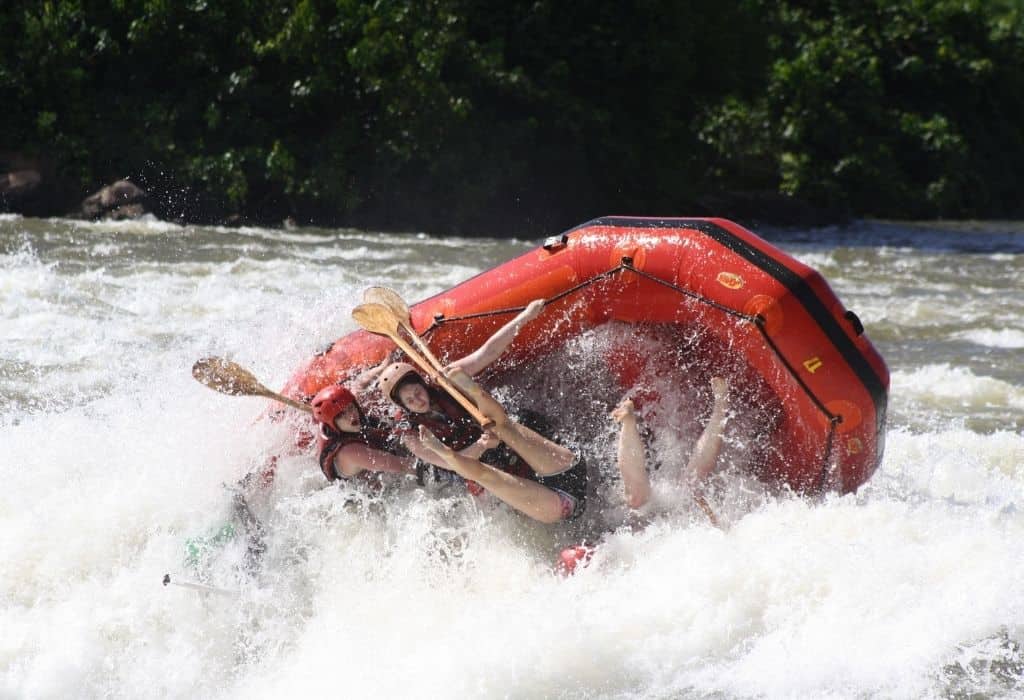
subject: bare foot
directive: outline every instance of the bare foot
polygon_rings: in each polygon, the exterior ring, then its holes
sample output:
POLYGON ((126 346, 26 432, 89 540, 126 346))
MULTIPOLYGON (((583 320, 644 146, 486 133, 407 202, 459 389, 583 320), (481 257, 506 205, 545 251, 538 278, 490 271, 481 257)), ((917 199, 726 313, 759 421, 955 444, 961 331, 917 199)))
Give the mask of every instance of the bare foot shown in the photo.
POLYGON ((538 299, 531 302, 527 305, 522 313, 522 320, 524 323, 535 319, 540 315, 543 310, 545 303, 545 299, 538 299))
POLYGON ((634 404, 631 399, 627 398, 620 402, 620 403, 610 414, 615 421, 621 423, 628 418, 632 418, 635 420, 637 416, 635 412, 634 404))
POLYGON ((447 372, 448 379, 459 389, 475 403, 483 415, 493 421, 495 426, 499 427, 507 425, 510 421, 503 407, 488 393, 475 383, 467 373, 459 367, 447 372))

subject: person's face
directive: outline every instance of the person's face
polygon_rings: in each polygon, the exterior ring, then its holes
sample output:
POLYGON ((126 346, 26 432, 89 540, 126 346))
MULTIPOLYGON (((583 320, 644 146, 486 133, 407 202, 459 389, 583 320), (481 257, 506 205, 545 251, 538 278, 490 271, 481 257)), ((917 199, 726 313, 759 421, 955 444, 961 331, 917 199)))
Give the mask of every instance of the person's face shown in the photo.
POLYGON ((398 391, 397 395, 401 404, 409 410, 415 413, 425 413, 429 411, 430 405, 430 400, 429 395, 424 385, 418 382, 410 382, 401 386, 398 391))
POLYGON ((340 431, 347 432, 359 432, 361 425, 359 415, 356 405, 353 403, 344 409, 335 419, 335 425, 340 431))

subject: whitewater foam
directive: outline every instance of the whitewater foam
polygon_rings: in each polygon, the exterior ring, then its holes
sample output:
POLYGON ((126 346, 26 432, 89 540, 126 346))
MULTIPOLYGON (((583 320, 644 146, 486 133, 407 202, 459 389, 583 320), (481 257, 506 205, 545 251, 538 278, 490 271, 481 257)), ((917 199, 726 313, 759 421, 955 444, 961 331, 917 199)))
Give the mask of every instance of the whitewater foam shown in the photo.
MULTIPOLYGON (((1018 696, 1024 689, 1024 549, 1024 438, 1019 421, 1024 380, 1011 361, 992 369, 994 346, 956 335, 964 326, 1006 341, 998 315, 968 316, 988 303, 967 280, 946 310, 951 323, 925 342, 897 310, 979 257, 918 266, 919 288, 896 282, 914 266, 892 266, 893 252, 870 247, 821 250, 819 262, 869 260, 858 274, 828 275, 840 296, 857 311, 894 369, 887 453, 877 474, 855 495, 808 500, 730 481, 714 492, 727 529, 715 529, 677 491, 656 482, 660 504, 643 528, 620 527, 604 535, 590 564, 568 579, 552 571, 558 549, 574 542, 559 530, 530 524, 506 509, 461 495, 431 495, 406 483, 380 497, 351 485, 326 485, 309 454, 291 453, 295 424, 262 421, 263 401, 217 395, 190 379, 191 362, 207 354, 229 355, 248 365, 268 386, 279 386, 316 348, 354 327, 347 314, 364 285, 385 282, 412 300, 436 293, 470 273, 464 241, 331 232, 339 249, 319 263, 310 252, 331 247, 301 234, 245 233, 188 227, 136 236, 0 216, 7 233, 0 250, 0 562, 0 697, 15 697, 421 697, 792 698, 1018 696), (244 538, 230 541, 195 569, 187 563, 185 542, 214 533, 229 518, 233 484, 280 453, 275 484, 254 506, 268 530, 263 566, 255 577, 246 574, 244 538), (159 584, 167 572, 238 592, 230 599, 159 584), (386 248, 410 256, 371 261, 364 253, 386 248), (97 236, 84 256, 75 240, 85 232, 97 236)), ((523 248, 488 240, 474 250, 474 265, 492 266, 523 248)), ((1019 255, 988 271, 992 289, 1006 289, 1019 255)), ((1002 315, 1018 308, 1011 294, 1000 297, 1002 315)), ((580 401, 607 402, 597 391, 580 401)))

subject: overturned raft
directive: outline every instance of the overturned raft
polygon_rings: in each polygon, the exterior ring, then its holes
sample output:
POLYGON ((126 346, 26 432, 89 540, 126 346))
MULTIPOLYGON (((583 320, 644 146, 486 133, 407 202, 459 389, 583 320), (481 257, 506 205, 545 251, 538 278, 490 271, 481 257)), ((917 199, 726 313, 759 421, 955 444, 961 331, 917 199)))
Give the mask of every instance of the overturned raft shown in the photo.
MULTIPOLYGON (((665 219, 613 217, 593 220, 550 239, 543 245, 412 307, 412 325, 442 357, 452 360, 473 350, 532 299, 548 300, 542 316, 524 328, 502 361, 503 367, 520 367, 544 358, 582 333, 611 322, 630 324, 637 337, 655 335, 677 350, 676 354, 644 352, 652 345, 627 340, 605 354, 604 362, 621 389, 636 392, 647 386, 647 401, 675 383, 693 382, 692 371, 679 357, 699 355, 701 372, 726 374, 746 405, 758 405, 761 432, 746 467, 758 477, 805 493, 854 491, 872 475, 882 457, 889 376, 885 363, 865 335, 857 316, 844 308, 821 275, 734 223, 723 219, 665 219)), ((322 387, 381 360, 396 348, 388 339, 358 331, 343 337, 295 373, 282 393, 305 400, 322 387)))

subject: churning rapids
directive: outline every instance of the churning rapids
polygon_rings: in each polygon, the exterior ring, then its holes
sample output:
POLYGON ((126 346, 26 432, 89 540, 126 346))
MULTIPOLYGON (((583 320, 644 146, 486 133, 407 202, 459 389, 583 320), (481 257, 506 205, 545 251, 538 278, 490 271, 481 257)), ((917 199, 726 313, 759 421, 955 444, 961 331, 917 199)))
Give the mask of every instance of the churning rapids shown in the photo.
MULTIPOLYGON (((524 698, 1003 697, 1024 693, 1024 224, 961 226, 861 223, 848 229, 759 233, 824 274, 845 304, 857 312, 892 371, 888 441, 880 470, 856 495, 809 500, 762 490, 736 475, 723 477, 715 496, 728 526, 718 530, 657 480, 661 508, 645 527, 608 533, 589 567, 566 579, 552 572, 555 554, 570 536, 466 497, 436 497, 401 487, 381 504, 350 486, 327 485, 310 456, 283 459, 274 488, 258 506, 268 528, 267 551, 257 577, 242 574, 243 546, 231 540, 192 570, 185 561, 187 540, 216 532, 228 517, 231 484, 291 439, 291 427, 262 421, 263 400, 220 396, 194 382, 188 370, 198 357, 223 354, 251 368, 266 385, 277 389, 303 360, 354 326, 348 314, 365 286, 386 283, 416 301, 525 251, 536 243, 331 230, 216 229, 159 223, 87 224, 0 217, 0 698, 143 697, 265 698, 296 697, 524 698), (159 583, 165 571, 232 591, 230 595, 208 595, 159 583)), ((539 366, 540 381, 587 370, 595 334, 565 351, 565 366, 539 366)), ((600 396, 582 396, 596 414, 609 408, 600 396)), ((613 449, 611 426, 594 449, 613 449)))

